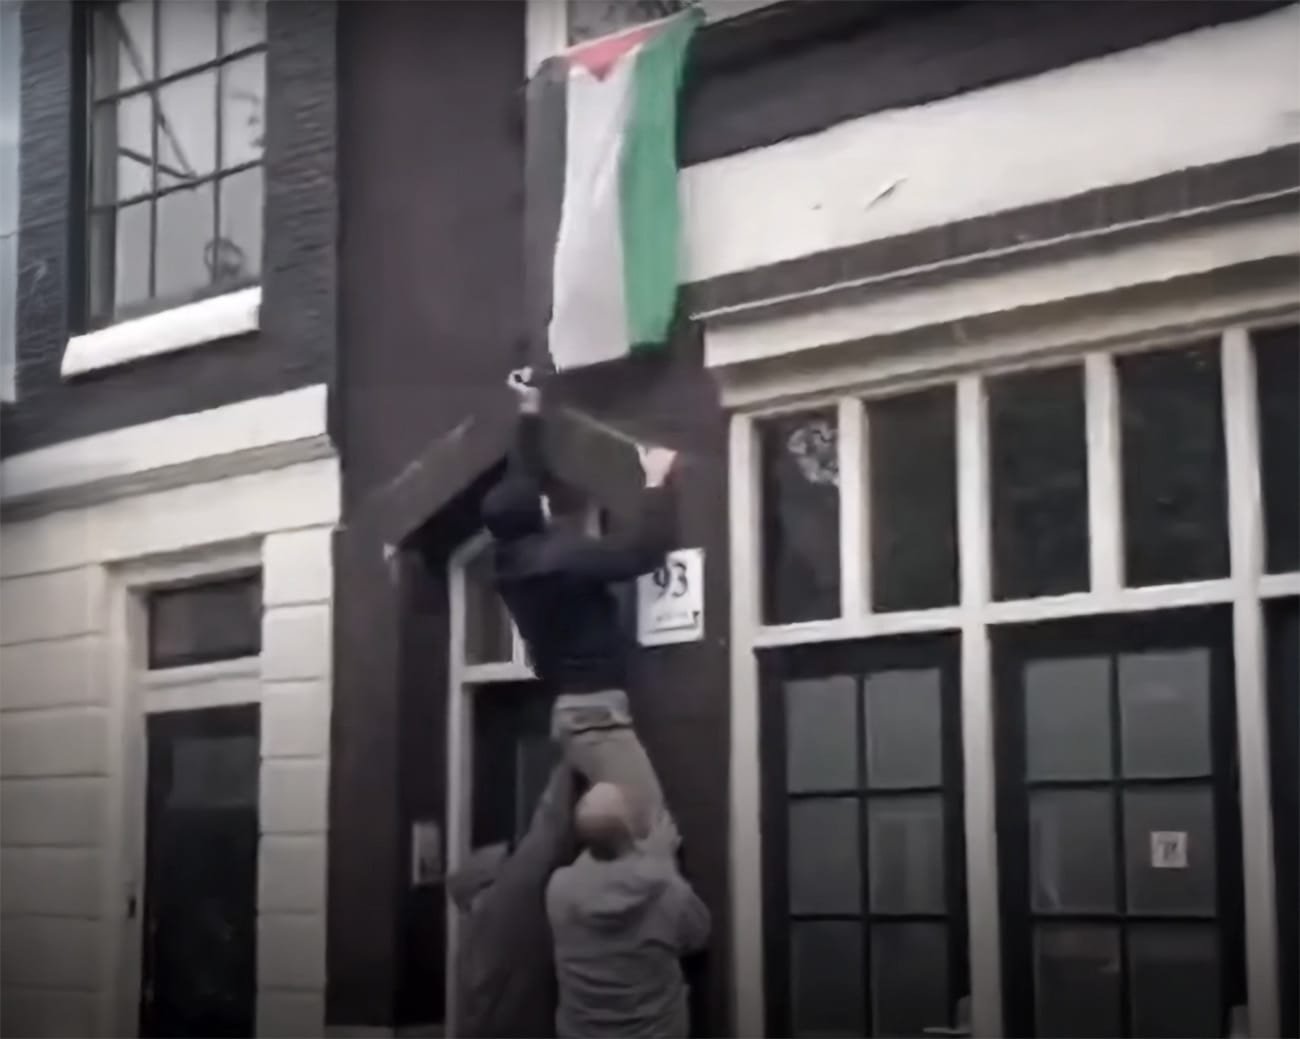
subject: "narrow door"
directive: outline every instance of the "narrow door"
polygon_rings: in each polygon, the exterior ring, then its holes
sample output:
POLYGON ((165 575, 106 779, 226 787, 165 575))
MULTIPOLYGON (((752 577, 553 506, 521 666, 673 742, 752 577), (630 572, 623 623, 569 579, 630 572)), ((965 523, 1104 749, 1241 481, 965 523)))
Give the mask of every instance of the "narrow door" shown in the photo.
POLYGON ((1234 1006, 1245 1002, 1240 843, 1229 612, 1224 608, 1034 625, 1000 632, 996 638, 1000 831, 1008 1034, 1046 1036, 1227 1036, 1234 1006))
POLYGON ((152 714, 147 723, 146 845, 144 930, 140 1030, 147 1037, 237 1037, 255 1034, 259 741, 259 712, 256 705, 152 714))
POLYGON ((772 1034, 798 1036, 908 1036, 965 1034, 969 974, 962 804, 962 771, 958 647, 955 636, 800 646, 766 655, 762 718, 764 871, 766 895, 767 996, 772 1034))
POLYGON ((554 698, 532 682, 484 684, 474 691, 474 734, 471 845, 474 849, 503 842, 513 845, 522 837, 559 754, 549 735, 550 708, 554 698))

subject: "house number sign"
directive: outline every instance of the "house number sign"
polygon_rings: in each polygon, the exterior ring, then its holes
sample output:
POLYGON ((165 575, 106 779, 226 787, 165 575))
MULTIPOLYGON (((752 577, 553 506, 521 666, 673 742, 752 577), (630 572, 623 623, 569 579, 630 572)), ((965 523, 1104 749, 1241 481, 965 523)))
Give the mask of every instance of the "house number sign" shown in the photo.
POLYGON ((703 548, 675 550, 667 556, 663 565, 654 572, 639 579, 637 583, 637 612, 638 642, 644 646, 655 646, 698 641, 704 636, 704 601, 703 594, 704 558, 703 548))

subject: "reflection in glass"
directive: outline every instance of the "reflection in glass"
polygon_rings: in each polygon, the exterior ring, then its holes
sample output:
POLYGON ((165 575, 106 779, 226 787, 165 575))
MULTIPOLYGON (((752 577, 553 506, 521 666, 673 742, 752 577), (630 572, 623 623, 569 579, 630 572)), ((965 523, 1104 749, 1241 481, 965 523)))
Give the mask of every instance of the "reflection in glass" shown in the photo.
POLYGON ((988 382, 994 597, 998 599, 1016 599, 1086 590, 1089 580, 1088 488, 1082 367, 1070 367, 998 377, 988 382))
POLYGON ((920 1036, 926 1028, 949 1025, 948 928, 943 923, 891 923, 875 922, 871 925, 873 1034, 877 1036, 920 1036))
POLYGON ((1128 907, 1131 913, 1183 915, 1215 913, 1217 890, 1214 805, 1209 784, 1189 787, 1130 789, 1123 794, 1128 907))
POLYGON ((256 806, 258 799, 260 752, 258 736, 190 737, 178 739, 173 745, 171 781, 167 796, 167 806, 178 808, 256 806))
POLYGON ((874 608, 879 611, 895 611, 951 605, 957 601, 955 394, 950 385, 894 398, 869 402, 867 409, 868 419, 872 591, 874 608))
POLYGON ((1024 672, 1026 726, 1027 776, 1030 780, 1107 779, 1112 776, 1112 756, 1110 724, 1110 661, 1104 657, 1035 660, 1026 664, 1024 672))
POLYGON ((785 684, 787 761, 787 789, 791 792, 805 792, 847 790, 858 787, 856 733, 857 719, 856 704, 858 683, 850 676, 833 676, 828 678, 790 681, 785 684))
POLYGON ((493 584, 493 567, 491 551, 479 551, 466 565, 464 575, 465 599, 465 659, 468 664, 502 663, 510 661, 512 656, 513 629, 509 614, 493 584))
POLYGON ((832 409, 768 419, 759 426, 762 478, 763 622, 777 624, 835 617, 840 614, 840 553, 837 419, 832 409))
POLYGON ((1037 924, 1034 936, 1034 961, 1036 1036, 1068 1039, 1107 1039, 1124 1034, 1120 993, 1121 965, 1119 932, 1115 927, 1093 925, 1037 924))
POLYGON ((1121 655, 1118 666, 1118 681, 1122 723, 1123 772, 1126 777, 1154 778, 1203 775, 1211 771, 1210 726, 1210 653, 1208 649, 1189 649, 1121 655))
MULTIPOLYGON (((155 295, 165 298, 190 296, 209 284, 206 246, 211 235, 213 215, 213 184, 209 182, 197 188, 175 191, 158 198, 156 205, 157 230, 156 243, 155 295)), ((136 256, 127 262, 140 262, 141 256, 136 256)))
POLYGON ((227 177, 218 182, 220 209, 219 236, 208 244, 207 263, 215 283, 245 282, 255 279, 261 271, 263 167, 257 166, 227 177))
MULTIPOLYGON (((179 3, 163 0, 157 4, 160 35, 160 75, 166 76, 213 61, 217 56, 217 5, 215 0, 189 0, 179 3)), ((134 3, 140 0, 129 0, 134 3)))
MULTIPOLYGON (((214 173, 216 162, 215 104, 218 74, 214 70, 191 75, 158 88, 157 112, 159 121, 157 138, 158 156, 158 188, 163 189, 193 182, 197 178, 206 177, 214 173)), ((146 147, 142 152, 146 157, 150 151, 146 147)))
POLYGON ((222 130, 220 143, 222 168, 227 169, 263 158, 264 140, 265 52, 260 52, 232 62, 221 69, 221 100, 222 130))
POLYGON ((865 1026, 863 993, 865 972, 863 958, 861 925, 857 922, 795 921, 790 924, 792 1029, 795 1036, 834 1036, 855 1037, 863 1035, 865 1026))
POLYGON ((1125 574, 1129 585, 1147 585, 1223 577, 1229 572, 1226 509, 1226 476, 1218 345, 1214 343, 1122 357, 1117 361, 1120 402, 1125 574))
POLYGON ((1260 461, 1266 540, 1266 568, 1270 574, 1300 570, 1300 328, 1290 327, 1253 331, 1258 389, 1260 461))
POLYGON ((865 712, 868 783, 874 789, 939 785, 942 781, 942 726, 939 671, 934 669, 880 672, 870 675, 865 682, 865 712))
POLYGON ((859 912, 861 907, 858 810, 859 804, 856 798, 824 798, 790 801, 788 822, 790 913, 795 914, 846 914, 859 912))
POLYGON ((1131 926, 1127 935, 1133 1034, 1154 1039, 1182 1039, 1186 1037, 1213 1037, 1225 1035, 1226 1016, 1220 989, 1221 976, 1217 932, 1215 925, 1139 925, 1131 926))
POLYGON ((937 794, 872 798, 868 803, 871 909, 879 913, 939 913, 945 910, 943 795, 937 794))
POLYGON ((1112 794, 1108 789, 1060 790, 1033 791, 1030 803, 1030 860, 1033 908, 1036 912, 1055 913, 1107 912, 1116 910, 1115 860, 1112 794))

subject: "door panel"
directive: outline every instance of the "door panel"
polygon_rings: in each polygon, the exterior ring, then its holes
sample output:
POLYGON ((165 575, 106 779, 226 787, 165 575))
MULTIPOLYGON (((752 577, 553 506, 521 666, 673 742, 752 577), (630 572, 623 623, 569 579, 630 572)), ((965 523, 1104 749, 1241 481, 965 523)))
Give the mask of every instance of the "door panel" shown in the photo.
POLYGON ((146 883, 140 1028, 142 1036, 192 1037, 237 1037, 255 1034, 259 749, 259 715, 257 706, 156 713, 147 719, 146 883))
POLYGON ((1232 1006, 1245 1001, 1240 839, 1229 610, 1220 608, 1003 628, 995 633, 1000 847, 1007 1028, 1015 1036, 1218 1036, 1226 1034, 1232 1006))
POLYGON ((957 640, 930 637, 808 646, 772 652, 763 656, 762 745, 768 996, 772 1034, 910 1036, 955 1026, 968 983, 957 640))

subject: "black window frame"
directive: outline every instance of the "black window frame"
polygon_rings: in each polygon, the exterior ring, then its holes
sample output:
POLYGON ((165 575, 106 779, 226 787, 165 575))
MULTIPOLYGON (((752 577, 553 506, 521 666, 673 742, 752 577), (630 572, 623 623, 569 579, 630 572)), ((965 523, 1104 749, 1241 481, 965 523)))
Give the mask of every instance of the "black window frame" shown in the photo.
POLYGON ((759 651, 760 693, 761 828, 763 835, 763 903, 764 981, 768 1011, 768 1035, 793 1035, 793 1004, 791 996, 791 920, 850 919, 846 914, 791 914, 789 886, 788 807, 794 799, 852 797, 858 800, 859 867, 862 890, 858 920, 862 935, 862 1005, 864 1036, 874 1034, 871 933, 874 923, 935 922, 942 918, 948 929, 948 1005, 936 1017, 935 1026, 959 1027, 960 1000, 971 992, 965 821, 965 800, 960 667, 960 633, 951 631, 799 645, 759 651), (937 785, 873 787, 867 780, 863 679, 884 670, 937 669, 940 675, 941 743, 941 780, 937 785), (915 913, 877 912, 871 908, 869 806, 873 800, 938 794, 943 800, 944 911, 915 913), (853 791, 788 792, 786 782, 787 758, 784 686, 785 681, 833 675, 857 676, 856 725, 858 783, 853 791))
MULTIPOLYGON (((124 0, 94 0, 81 7, 73 43, 84 59, 74 73, 74 96, 80 97, 79 121, 72 148, 74 219, 70 221, 80 283, 75 318, 82 331, 91 331, 260 284, 262 273, 262 256, 256 258, 254 274, 220 280, 214 273, 221 226, 221 184, 249 171, 266 167, 265 142, 259 158, 222 168, 223 123, 222 69, 252 56, 263 55, 265 78, 269 63, 269 22, 260 42, 224 53, 222 8, 227 0, 212 0, 215 9, 216 57, 160 76, 161 4, 177 0, 130 0, 150 4, 152 31, 152 77, 128 88, 118 88, 97 96, 97 68, 104 46, 118 47, 116 35, 107 43, 98 36, 101 18, 114 17, 118 33, 125 34, 118 10, 124 0), (214 122, 214 158, 212 171, 172 185, 159 186, 159 93, 164 87, 215 71, 214 122), (96 135, 97 115, 126 99, 151 96, 154 116, 151 121, 150 190, 103 202, 96 199, 96 164, 101 160, 96 135), (156 295, 158 264, 158 200, 212 185, 211 236, 204 245, 204 261, 210 274, 206 285, 164 296, 156 295), (112 215, 129 206, 147 203, 149 208, 148 296, 122 306, 117 305, 116 219, 112 215), (97 231, 99 221, 110 230, 105 235, 97 231)), ((257 217, 262 221, 265 207, 265 174, 257 217)), ((267 90, 262 96, 264 140, 267 90)), ((269 18, 270 0, 262 0, 269 18)), ((108 161, 116 165, 116 152, 108 161)))

